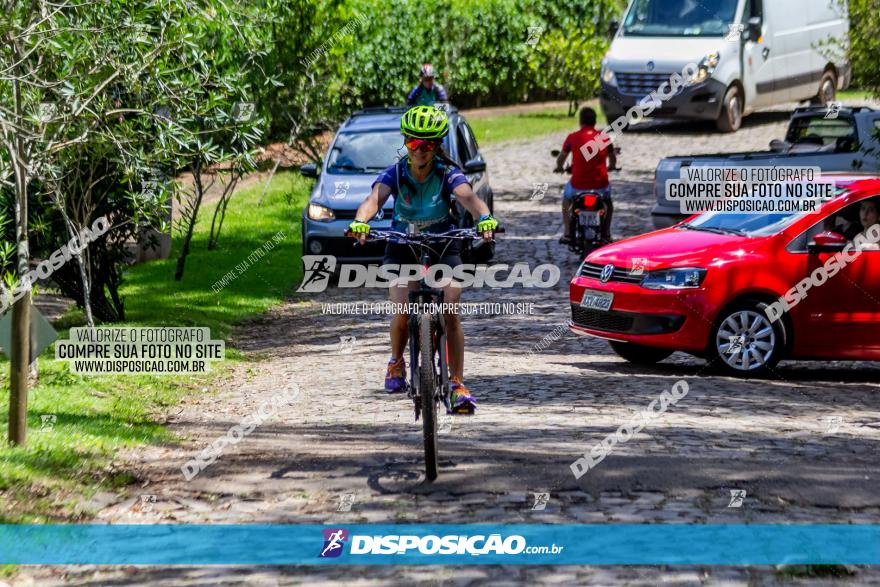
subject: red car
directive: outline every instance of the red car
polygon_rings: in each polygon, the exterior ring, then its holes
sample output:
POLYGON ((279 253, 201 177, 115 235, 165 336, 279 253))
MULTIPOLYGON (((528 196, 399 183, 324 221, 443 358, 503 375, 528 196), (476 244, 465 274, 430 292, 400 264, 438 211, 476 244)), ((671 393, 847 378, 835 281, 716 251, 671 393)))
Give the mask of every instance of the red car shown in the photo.
POLYGON ((599 249, 587 257, 570 283, 571 331, 608 339, 615 352, 632 363, 653 364, 680 350, 706 359, 734 375, 768 375, 780 359, 880 360, 880 250, 870 245, 823 284, 808 290, 787 312, 768 312, 768 308, 848 245, 859 234, 878 223, 880 180, 839 176, 835 182, 842 192, 812 214, 701 214, 670 228, 627 239, 599 249))

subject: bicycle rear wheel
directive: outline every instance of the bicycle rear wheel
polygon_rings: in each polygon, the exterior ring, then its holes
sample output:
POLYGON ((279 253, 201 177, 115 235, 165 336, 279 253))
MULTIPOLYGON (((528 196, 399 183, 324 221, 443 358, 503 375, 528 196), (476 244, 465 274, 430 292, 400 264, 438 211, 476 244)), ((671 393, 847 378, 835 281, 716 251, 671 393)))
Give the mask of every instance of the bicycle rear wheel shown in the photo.
POLYGON ((436 412, 437 406, 435 399, 435 376, 433 335, 431 327, 431 316, 427 314, 420 314, 419 319, 419 350, 420 354, 419 375, 419 389, 421 396, 421 403, 425 457, 426 476, 429 481, 435 480, 438 475, 437 416, 436 412))

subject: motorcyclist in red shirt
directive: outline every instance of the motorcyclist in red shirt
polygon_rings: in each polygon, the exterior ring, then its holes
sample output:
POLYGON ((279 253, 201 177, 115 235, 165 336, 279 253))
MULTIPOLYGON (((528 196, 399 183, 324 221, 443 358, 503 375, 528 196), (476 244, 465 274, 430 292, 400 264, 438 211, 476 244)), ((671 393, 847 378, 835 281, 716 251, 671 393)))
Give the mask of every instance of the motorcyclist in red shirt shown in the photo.
POLYGON ((602 221, 602 239, 611 242, 610 228, 613 210, 608 172, 616 170, 617 166, 616 152, 612 144, 599 150, 594 157, 586 158, 582 149, 584 145, 593 141, 602 132, 595 128, 597 116, 593 108, 585 107, 580 110, 580 129, 568 135, 557 158, 557 167, 555 171, 561 173, 569 154, 572 154, 572 177, 565 187, 563 195, 562 212, 564 234, 559 243, 568 245, 571 241, 569 217, 571 213, 572 202, 576 194, 588 191, 598 194, 606 200, 606 212, 602 221))

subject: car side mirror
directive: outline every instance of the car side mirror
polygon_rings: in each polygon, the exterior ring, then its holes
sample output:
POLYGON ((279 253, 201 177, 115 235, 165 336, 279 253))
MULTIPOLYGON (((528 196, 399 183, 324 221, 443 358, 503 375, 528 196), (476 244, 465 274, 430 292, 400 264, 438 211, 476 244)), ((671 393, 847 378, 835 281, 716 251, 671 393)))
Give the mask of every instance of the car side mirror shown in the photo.
POLYGON ((757 42, 762 38, 762 18, 755 16, 757 17, 751 17, 748 21, 744 31, 744 39, 757 42))
POLYGON ((619 29, 620 25, 619 21, 615 19, 612 19, 609 24, 608 29, 608 37, 614 37, 617 33, 619 29))
POLYGON ((785 151, 787 147, 787 143, 785 141, 778 139, 774 139, 769 142, 769 147, 771 151, 780 153, 785 151))
POLYGON ((486 164, 483 160, 476 158, 466 161, 463 167, 463 171, 466 173, 480 173, 486 171, 486 164))
POLYGON ((838 252, 843 250, 846 246, 848 242, 844 236, 835 232, 828 231, 817 234, 808 245, 808 251, 813 254, 825 252, 838 252))
POLYGON ((318 178, 318 171, 316 163, 307 163, 300 166, 300 174, 305 177, 314 178, 318 178))

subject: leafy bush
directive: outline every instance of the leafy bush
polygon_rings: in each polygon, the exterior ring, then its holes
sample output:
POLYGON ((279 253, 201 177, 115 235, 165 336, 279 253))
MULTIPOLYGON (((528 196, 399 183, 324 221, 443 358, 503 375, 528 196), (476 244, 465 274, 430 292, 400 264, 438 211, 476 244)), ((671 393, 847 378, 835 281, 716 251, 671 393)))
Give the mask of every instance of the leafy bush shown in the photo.
POLYGON ((619 14, 619 2, 615 0, 577 0, 566 4, 539 0, 426 0, 416 3, 400 0, 383 3, 372 0, 350 0, 352 11, 368 17, 357 33, 346 45, 338 44, 335 49, 345 67, 346 85, 366 105, 401 104, 409 90, 418 82, 417 70, 422 63, 431 62, 439 72, 439 82, 446 86, 454 103, 466 107, 520 102, 526 100, 563 98, 576 100, 589 97, 596 91, 599 64, 609 42, 605 34, 610 20, 619 14), (530 27, 538 42, 530 45, 530 27))
POLYGON ((875 97, 880 98, 880 62, 877 58, 880 53, 880 4, 880 0, 850 0, 849 5, 851 29, 850 34, 850 57, 853 63, 854 73, 854 85, 872 93, 875 97))

